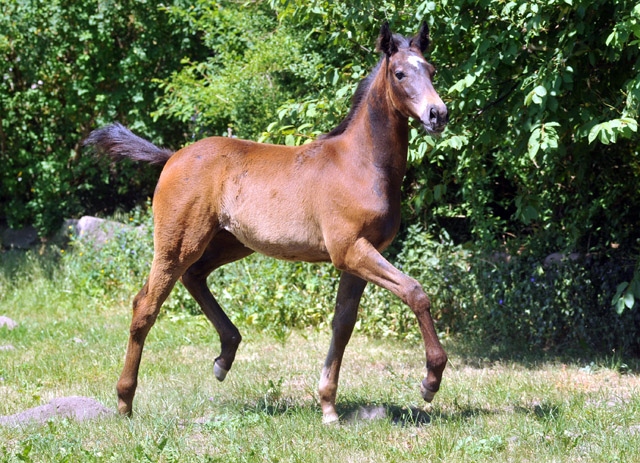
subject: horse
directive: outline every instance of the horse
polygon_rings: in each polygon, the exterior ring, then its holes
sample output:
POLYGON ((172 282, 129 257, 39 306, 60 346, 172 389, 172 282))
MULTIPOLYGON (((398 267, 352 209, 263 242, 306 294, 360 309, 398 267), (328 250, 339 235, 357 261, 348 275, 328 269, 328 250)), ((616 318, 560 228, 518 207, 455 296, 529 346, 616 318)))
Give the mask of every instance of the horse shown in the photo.
POLYGON ((416 36, 406 37, 392 32, 387 21, 382 25, 375 49, 381 56, 375 68, 357 87, 348 116, 332 131, 303 146, 271 145, 227 137, 207 137, 175 152, 155 146, 117 123, 93 131, 83 144, 117 160, 124 157, 164 165, 153 196, 154 234, 154 255, 148 279, 133 301, 133 314, 123 370, 117 383, 118 409, 121 414, 131 416, 144 341, 173 285, 180 279, 219 334, 221 350, 213 365, 215 377, 222 382, 232 367, 242 336, 208 289, 206 278, 214 269, 257 252, 287 261, 330 262, 341 272, 332 327, 332 337, 318 388, 324 424, 339 420, 335 405, 340 368, 346 346, 352 334, 363 289, 368 281, 392 292, 411 308, 417 318, 425 347, 427 374, 419 387, 424 400, 430 403, 439 389, 447 356, 438 339, 430 312, 430 300, 419 283, 392 266, 381 254, 398 232, 401 219, 401 185, 407 168, 409 117, 419 121, 429 134, 440 134, 448 122, 448 110, 431 83, 436 69, 423 56, 430 43, 429 28, 424 20, 416 36))

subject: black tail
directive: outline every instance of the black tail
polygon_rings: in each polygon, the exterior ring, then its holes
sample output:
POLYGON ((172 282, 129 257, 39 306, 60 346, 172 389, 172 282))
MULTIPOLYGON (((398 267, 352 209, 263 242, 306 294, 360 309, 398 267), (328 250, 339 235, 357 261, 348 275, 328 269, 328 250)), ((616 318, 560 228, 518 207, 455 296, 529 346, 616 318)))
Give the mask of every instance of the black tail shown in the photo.
POLYGON ((173 151, 155 146, 154 144, 132 133, 129 129, 118 123, 115 123, 93 131, 83 142, 83 146, 92 146, 96 153, 100 154, 104 154, 114 159, 122 157, 127 157, 133 160, 149 162, 155 164, 163 164, 172 156, 173 151))

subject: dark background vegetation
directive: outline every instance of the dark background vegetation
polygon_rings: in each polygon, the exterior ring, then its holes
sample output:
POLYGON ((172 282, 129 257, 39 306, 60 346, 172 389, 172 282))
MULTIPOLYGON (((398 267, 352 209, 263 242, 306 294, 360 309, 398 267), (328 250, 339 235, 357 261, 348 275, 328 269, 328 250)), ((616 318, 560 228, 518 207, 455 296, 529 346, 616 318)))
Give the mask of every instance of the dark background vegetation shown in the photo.
MULTIPOLYGON (((568 346, 590 349, 640 352, 640 273, 637 265, 640 252, 640 164, 637 123, 640 100, 640 6, 634 1, 526 1, 456 0, 411 2, 397 1, 170 1, 162 3, 120 0, 56 1, 0 0, 0 219, 13 228, 32 223, 44 237, 56 229, 64 218, 88 213, 104 215, 142 205, 151 194, 158 171, 148 166, 104 162, 82 152, 80 142, 93 128, 118 120, 157 144, 177 148, 210 134, 298 145, 335 126, 346 114, 353 89, 378 59, 373 49, 380 24, 387 19, 397 33, 414 34, 423 18, 430 24, 433 43, 427 58, 438 68, 435 85, 451 111, 451 122, 442 139, 432 139, 416 128, 411 131, 410 167, 404 186, 404 227, 389 253, 391 259, 425 284, 434 298, 434 312, 442 332, 467 333, 498 339, 509 337, 537 347, 568 346)), ((335 287, 335 272, 323 266, 319 271, 252 260, 284 286, 254 303, 281 308, 265 314, 251 304, 256 289, 246 285, 228 293, 229 302, 242 304, 245 322, 301 326, 323 323, 330 313, 328 296, 335 287), (320 290, 322 307, 299 310, 309 299, 290 300, 307 291, 311 300, 320 290)), ((392 297, 372 288, 358 329, 380 335, 410 336, 416 333, 413 319, 392 297)), ((218 278, 229 288, 247 276, 239 265, 218 278)), ((192 307, 178 298, 178 308, 192 307)))

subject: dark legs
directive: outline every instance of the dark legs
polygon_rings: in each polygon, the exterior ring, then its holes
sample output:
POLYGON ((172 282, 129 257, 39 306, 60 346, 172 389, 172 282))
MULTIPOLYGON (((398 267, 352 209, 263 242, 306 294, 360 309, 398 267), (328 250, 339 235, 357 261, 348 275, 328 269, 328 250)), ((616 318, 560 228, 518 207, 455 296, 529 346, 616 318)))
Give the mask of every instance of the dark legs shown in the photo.
MULTIPOLYGON (((130 416, 137 383, 137 378, 144 342, 159 313, 160 308, 178 279, 182 276, 182 281, 197 301, 220 335, 222 346, 221 356, 216 360, 216 375, 221 381, 232 364, 241 337, 237 329, 224 313, 211 294, 206 286, 206 277, 214 269, 224 264, 246 256, 252 252, 239 243, 234 237, 226 232, 220 232, 212 239, 206 236, 183 236, 172 243, 156 243, 155 255, 148 281, 135 298, 133 304, 133 314, 124 367, 117 385, 119 412, 130 416)), ((158 224, 156 224, 156 237, 160 234, 158 224)), ((176 238, 181 236, 175 233, 176 238)))
POLYGON ((335 409, 335 402, 340 368, 345 348, 351 336, 357 317, 359 303, 366 284, 364 280, 343 271, 340 281, 333 322, 332 321, 333 334, 330 347, 321 376, 319 391, 324 423, 330 423, 339 419, 335 409))
POLYGON ((214 237, 201 258, 189 268, 181 278, 182 282, 197 302, 218 333, 221 341, 221 354, 214 362, 214 374, 218 380, 223 381, 232 365, 238 347, 242 339, 238 330, 221 308, 208 288, 206 281, 207 276, 217 267, 245 257, 254 252, 241 244, 234 236, 223 230, 214 237))
POLYGON ((367 281, 371 282, 392 292, 410 307, 417 317, 424 342, 427 362, 427 376, 421 384, 421 394, 425 401, 430 402, 439 389, 443 371, 447 362, 447 356, 438 339, 430 312, 430 301, 419 283, 415 280, 405 275, 394 267, 365 239, 358 239, 346 252, 340 262, 334 262, 338 268, 351 273, 367 281))

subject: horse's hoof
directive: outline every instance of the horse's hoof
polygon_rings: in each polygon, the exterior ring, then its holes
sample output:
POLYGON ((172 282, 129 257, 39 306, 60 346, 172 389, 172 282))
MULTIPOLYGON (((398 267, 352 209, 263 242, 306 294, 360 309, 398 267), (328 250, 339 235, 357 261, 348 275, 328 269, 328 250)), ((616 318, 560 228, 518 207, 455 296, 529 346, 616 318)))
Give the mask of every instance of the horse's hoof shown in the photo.
POLYGON ((337 425, 339 422, 339 418, 336 412, 323 415, 322 423, 326 425, 337 425))
POLYGON ((119 401, 118 408, 119 415, 129 417, 133 416, 132 415, 132 406, 128 405, 122 401, 119 401))
POLYGON ((425 387, 424 383, 421 383, 420 390, 422 396, 424 400, 428 403, 432 402, 433 399, 436 393, 437 392, 429 390, 425 387))
POLYGON ((214 361, 214 374, 217 379, 222 382, 226 377, 227 373, 228 375, 228 370, 223 368, 219 365, 218 361, 214 361))

